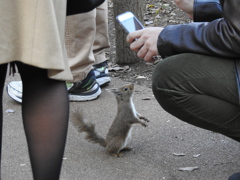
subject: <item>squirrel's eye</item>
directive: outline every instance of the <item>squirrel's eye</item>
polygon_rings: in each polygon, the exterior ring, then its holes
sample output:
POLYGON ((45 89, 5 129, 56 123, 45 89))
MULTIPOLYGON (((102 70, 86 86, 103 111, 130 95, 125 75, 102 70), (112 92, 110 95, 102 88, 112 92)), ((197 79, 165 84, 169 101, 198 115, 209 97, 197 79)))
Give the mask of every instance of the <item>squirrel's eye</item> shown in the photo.
POLYGON ((129 89, 127 88, 123 89, 126 91, 129 89))

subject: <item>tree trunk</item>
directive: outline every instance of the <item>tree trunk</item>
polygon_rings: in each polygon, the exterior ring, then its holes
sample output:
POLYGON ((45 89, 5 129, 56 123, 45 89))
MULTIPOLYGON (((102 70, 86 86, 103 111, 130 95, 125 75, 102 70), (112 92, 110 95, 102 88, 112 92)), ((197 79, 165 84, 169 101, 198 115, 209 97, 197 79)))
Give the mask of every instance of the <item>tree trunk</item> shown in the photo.
MULTIPOLYGON (((115 19, 115 29, 116 49, 116 63, 119 64, 126 64, 135 63, 139 61, 140 60, 136 55, 136 53, 131 50, 130 51, 129 45, 126 41, 127 34, 125 31, 119 24, 115 19)), ((114 17, 116 17, 118 15, 127 11, 131 11, 143 24, 143 12, 144 4, 143 0, 113 0, 113 7, 114 17)))

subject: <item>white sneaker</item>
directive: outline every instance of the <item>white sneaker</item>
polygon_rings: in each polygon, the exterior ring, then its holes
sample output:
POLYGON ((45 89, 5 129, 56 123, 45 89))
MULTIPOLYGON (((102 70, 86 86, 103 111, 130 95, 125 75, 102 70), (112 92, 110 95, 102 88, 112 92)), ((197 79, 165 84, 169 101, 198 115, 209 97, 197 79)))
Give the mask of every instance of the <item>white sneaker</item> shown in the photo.
POLYGON ((9 83, 6 88, 8 95, 14 100, 20 103, 22 103, 22 81, 13 81, 9 83))

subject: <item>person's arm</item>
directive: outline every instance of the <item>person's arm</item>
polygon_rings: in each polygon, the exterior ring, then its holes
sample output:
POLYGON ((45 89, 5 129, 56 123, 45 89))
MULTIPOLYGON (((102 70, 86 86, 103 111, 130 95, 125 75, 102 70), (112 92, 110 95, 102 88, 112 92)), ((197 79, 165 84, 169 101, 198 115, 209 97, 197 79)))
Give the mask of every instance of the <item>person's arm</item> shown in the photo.
POLYGON ((191 20, 192 18, 194 22, 209 22, 211 21, 222 17, 222 8, 220 4, 219 0, 174 0, 177 6, 188 15, 191 20))
POLYGON ((223 13, 223 18, 218 19, 210 22, 200 23, 194 23, 179 25, 171 25, 166 27, 159 35, 157 45, 159 54, 163 57, 171 56, 172 55, 182 53, 195 53, 226 57, 233 58, 240 58, 240 53, 239 49, 240 43, 240 7, 239 9, 240 1, 238 0, 224 0, 226 1, 221 1, 222 5, 223 13))
POLYGON ((222 8, 220 4, 219 0, 194 0, 193 9, 193 18, 194 22, 205 22, 205 21, 209 22, 222 17, 222 8))

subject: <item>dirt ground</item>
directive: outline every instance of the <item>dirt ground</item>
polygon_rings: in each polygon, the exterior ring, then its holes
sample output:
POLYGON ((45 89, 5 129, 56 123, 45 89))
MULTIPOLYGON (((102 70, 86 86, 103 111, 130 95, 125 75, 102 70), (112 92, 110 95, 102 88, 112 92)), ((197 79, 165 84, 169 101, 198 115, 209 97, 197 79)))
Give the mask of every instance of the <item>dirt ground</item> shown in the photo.
MULTIPOLYGON (((109 66, 109 72, 110 76, 114 77, 118 77, 124 80, 124 81, 131 82, 148 87, 151 87, 151 81, 152 71, 154 67, 161 59, 160 56, 158 61, 154 63, 148 63, 143 60, 138 62, 138 63, 126 65, 122 66, 115 63, 115 55, 116 57, 115 48, 115 30, 114 21, 115 17, 113 14, 113 4, 111 0, 109 0, 109 33, 111 46, 107 53, 108 60, 109 66)), ((151 27, 155 26, 164 27, 168 25, 179 24, 187 23, 192 21, 186 16, 186 14, 179 9, 175 4, 173 0, 145 0, 143 6, 145 7, 144 16, 144 23, 145 27, 151 27)))

